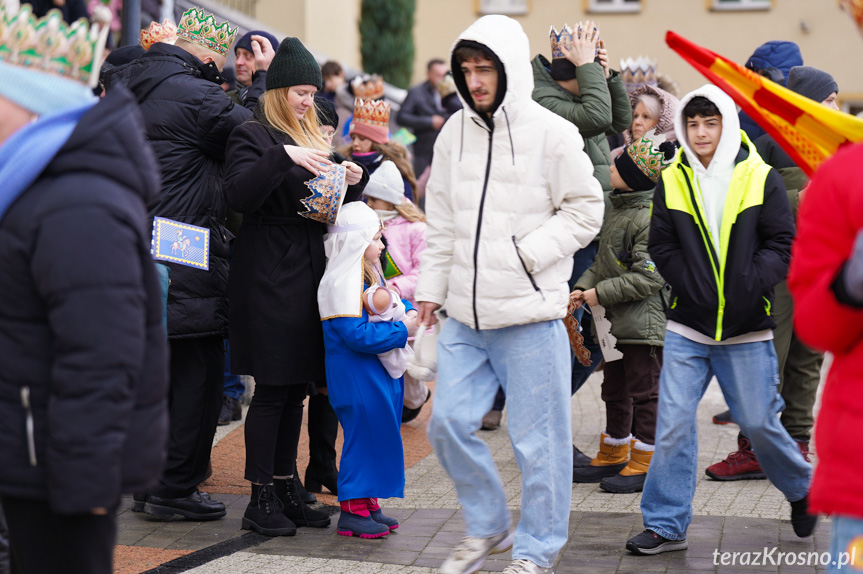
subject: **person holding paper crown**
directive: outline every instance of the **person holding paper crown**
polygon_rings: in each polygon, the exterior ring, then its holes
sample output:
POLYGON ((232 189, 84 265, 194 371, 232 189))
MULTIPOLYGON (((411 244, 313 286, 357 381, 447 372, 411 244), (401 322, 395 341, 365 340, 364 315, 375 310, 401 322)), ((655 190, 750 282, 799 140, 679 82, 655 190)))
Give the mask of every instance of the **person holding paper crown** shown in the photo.
MULTIPOLYGON (((632 124, 632 108, 619 72, 610 68, 605 41, 600 39, 600 32, 594 21, 579 22, 573 29, 565 24, 559 33, 552 25, 550 29, 551 62, 540 53, 532 61, 534 85, 532 97, 538 103, 576 126, 584 139, 585 149, 594 167, 594 177, 601 183, 606 199, 606 210, 610 204, 607 196, 611 192, 610 171, 611 158, 607 134, 622 132, 632 124)), ((571 390, 574 394, 584 383, 601 361, 600 347, 592 340, 589 315, 578 310, 575 315, 584 328, 585 347, 591 351, 592 360, 587 367, 576 360, 573 364, 571 390)), ((594 262, 598 247, 598 237, 575 255, 570 285, 594 262)), ((590 458, 573 445, 574 466, 589 465, 590 458)))
POLYGON ((811 467, 776 416, 784 405, 777 391, 778 369, 773 340, 773 288, 787 273, 794 230, 793 217, 781 176, 763 161, 740 126, 734 101, 715 85, 705 85, 682 97, 674 122, 682 149, 671 166, 663 171, 654 196, 648 247, 653 262, 672 289, 666 313, 668 321, 664 344, 655 447, 640 503, 645 531, 625 543, 631 553, 650 555, 687 548, 686 535, 692 516, 692 500, 697 477, 696 410, 707 386, 715 374, 733 416, 748 437, 769 479, 791 504, 791 523, 797 537, 811 536, 818 519, 807 512, 811 467))
POLYGON ((398 322, 372 322, 364 306, 364 291, 370 288, 388 289, 381 272, 379 258, 383 248, 381 222, 376 212, 360 201, 344 206, 334 223, 328 227, 324 242, 327 258, 326 270, 318 288, 317 301, 324 332, 327 379, 331 400, 344 429, 345 441, 342 454, 338 493, 341 509, 337 530, 340 535, 379 539, 398 527, 398 521, 382 514, 378 498, 404 497, 405 474, 400 422, 404 390, 402 379, 383 365, 378 355, 404 348, 416 329, 416 312, 408 301, 402 300, 406 315, 398 322))
POLYGON ((390 103, 383 99, 363 99, 357 96, 354 106, 354 113, 349 128, 352 145, 341 147, 340 152, 354 161, 363 165, 372 173, 385 161, 391 161, 398 169, 404 181, 404 195, 408 200, 413 200, 413 191, 416 187, 416 176, 408 156, 407 150, 403 145, 391 140, 389 135, 390 103))
MULTIPOLYGON (((305 400, 310 383, 325 388, 324 340, 316 293, 326 264, 323 238, 328 226, 334 223, 343 202, 357 201, 368 180, 367 171, 334 153, 322 133, 314 96, 322 87, 321 70, 314 58, 298 39, 290 36, 282 41, 266 75, 267 89, 252 119, 233 131, 227 146, 226 195, 231 208, 243 214, 243 222, 234 246, 229 286, 231 363, 233 372, 255 376, 256 386, 245 424, 246 463, 244 476, 251 484, 251 497, 241 526, 270 536, 293 535, 297 526, 327 527, 331 521, 326 513, 310 509, 300 498, 295 466, 305 400)), ((305 481, 310 490, 319 492, 323 484, 336 494, 338 473, 334 454, 326 469, 308 467, 305 481)))
MULTIPOLYGON (((103 75, 107 93, 119 85, 129 89, 138 100, 144 117, 147 137, 158 159, 162 177, 162 192, 149 205, 150 215, 209 230, 209 258, 207 270, 170 262, 171 282, 168 297, 168 332, 171 348, 171 438, 169 455, 160 484, 146 493, 135 494, 133 510, 162 517, 178 515, 191 520, 217 519, 225 515, 224 505, 197 490, 207 471, 212 442, 223 401, 224 371, 224 335, 227 329, 227 285, 230 233, 226 228, 226 208, 222 183, 227 140, 233 129, 251 118, 259 95, 264 91, 265 73, 257 76, 243 107, 234 104, 221 88, 221 70, 237 31, 227 22, 217 23, 214 16, 194 7, 183 14, 178 24, 175 44, 155 42, 143 56, 103 75)), ((264 38, 257 38, 260 69, 266 69, 275 52, 264 38)))
POLYGON ((81 19, 68 26, 56 10, 37 20, 28 4, 15 11, 0 5, 0 204, 0 390, 0 499, 9 527, 13 572, 34 573, 110 574, 117 535, 116 516, 121 494, 146 489, 156 482, 163 466, 168 435, 168 351, 163 324, 161 287, 151 256, 146 207, 159 193, 158 165, 144 138, 142 117, 130 92, 118 89, 99 101, 91 91, 98 80, 106 31, 81 19))
MULTIPOLYGON (((382 256, 383 271, 390 287, 398 292, 400 296, 415 305, 414 295, 419 274, 421 256, 426 247, 425 234, 426 230, 425 217, 421 210, 403 196, 402 181, 399 171, 391 161, 384 161, 372 176, 364 191, 368 206, 374 208, 384 224, 383 234, 387 248, 382 256)), ((402 423, 410 422, 418 416, 423 406, 430 398, 431 392, 423 381, 416 379, 405 373, 405 396, 402 423)))
POLYGON ((612 206, 603 222, 597 259, 579 279, 572 294, 577 304, 602 305, 611 324, 611 333, 616 339, 616 349, 622 353, 622 358, 605 362, 602 398, 606 405, 606 428, 601 434, 599 452, 588 466, 573 468, 573 481, 580 483, 600 482, 601 488, 609 492, 628 493, 641 491, 654 449, 657 405, 665 321, 660 291, 665 284, 647 250, 653 192, 662 170, 672 163, 677 147, 652 131, 629 145, 615 160, 611 168, 611 179, 615 189, 611 195, 612 206))

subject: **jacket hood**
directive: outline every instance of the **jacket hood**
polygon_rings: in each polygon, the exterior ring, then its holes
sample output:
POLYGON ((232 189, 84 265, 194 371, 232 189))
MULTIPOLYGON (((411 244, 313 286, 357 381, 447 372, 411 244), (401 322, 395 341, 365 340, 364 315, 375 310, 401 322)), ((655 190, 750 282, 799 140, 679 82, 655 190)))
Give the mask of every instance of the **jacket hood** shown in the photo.
POLYGON ((710 172, 718 166, 722 169, 733 166, 742 142, 739 120, 736 107, 732 99, 719 88, 711 84, 707 84, 684 96, 680 101, 675 116, 674 126, 678 136, 678 140, 689 164, 698 173, 710 172), (709 166, 705 169, 699 158, 689 144, 683 111, 688 102, 698 96, 705 97, 717 106, 722 116, 722 130, 719 143, 709 166))
POLYGON ((746 67, 755 70, 766 70, 770 68, 775 68, 783 72, 784 80, 787 81, 790 70, 793 67, 803 65, 803 59, 799 48, 796 43, 787 41, 770 41, 758 47, 746 63, 746 67))
POLYGON ((491 15, 480 18, 475 22, 458 37, 451 50, 451 67, 456 85, 466 112, 479 117, 473 106, 473 100, 469 92, 461 69, 453 57, 454 50, 464 43, 476 43, 487 49, 495 55, 499 61, 499 70, 498 87, 506 86, 502 98, 499 93, 495 101, 496 105, 492 117, 497 117, 506 107, 510 118, 521 107, 531 101, 531 95, 534 86, 530 60, 529 41, 521 26, 516 20, 500 15, 491 15))
POLYGON ((160 188, 159 167, 152 151, 144 136, 145 130, 140 112, 133 96, 129 91, 118 87, 113 90, 83 116, 70 137, 47 168, 46 173, 60 173, 67 174, 79 171, 91 174, 95 172, 135 192, 147 203, 156 196, 160 188))

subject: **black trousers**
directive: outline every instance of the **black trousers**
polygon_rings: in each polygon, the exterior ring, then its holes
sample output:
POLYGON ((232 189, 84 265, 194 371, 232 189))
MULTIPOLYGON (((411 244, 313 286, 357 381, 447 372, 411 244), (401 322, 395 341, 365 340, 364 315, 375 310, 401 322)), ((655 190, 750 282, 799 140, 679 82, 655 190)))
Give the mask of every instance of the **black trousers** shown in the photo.
POLYGON ((612 362, 606 362, 600 396, 606 405, 606 431, 610 437, 618 439, 627 437, 631 433, 639 440, 650 445, 654 445, 658 404, 659 381, 663 354, 663 347, 645 345, 618 344, 617 348, 623 353, 623 358, 612 362))
POLYGON ((222 404, 225 362, 223 340, 221 335, 189 339, 171 339, 170 344, 171 357, 170 362, 169 417, 170 431, 167 460, 159 484, 151 490, 150 494, 166 498, 181 498, 194 492, 198 484, 203 481, 210 458, 213 440, 222 404))
POLYGON ((303 403, 307 394, 307 385, 274 385, 256 384, 254 394, 246 416, 245 427, 245 440, 246 454, 245 479, 258 484, 270 484, 275 476, 293 475, 302 423, 303 403))
POLYGON ((108 515, 96 516, 87 514, 70 516, 55 514, 45 501, 19 499, 3 496, 2 502, 9 529, 12 574, 113 574, 113 554, 117 534, 115 509, 109 509, 108 515))

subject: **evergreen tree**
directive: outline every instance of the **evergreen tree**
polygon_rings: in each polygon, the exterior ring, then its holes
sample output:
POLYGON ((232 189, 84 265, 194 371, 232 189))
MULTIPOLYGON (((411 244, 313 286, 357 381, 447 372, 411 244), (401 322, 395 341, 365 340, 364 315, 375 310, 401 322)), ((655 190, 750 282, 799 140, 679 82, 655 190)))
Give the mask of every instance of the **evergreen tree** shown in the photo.
POLYGON ((412 74, 414 51, 413 29, 416 0, 362 0, 359 28, 361 39, 361 49, 362 65, 365 72, 381 74, 386 82, 404 88, 408 88, 412 74))

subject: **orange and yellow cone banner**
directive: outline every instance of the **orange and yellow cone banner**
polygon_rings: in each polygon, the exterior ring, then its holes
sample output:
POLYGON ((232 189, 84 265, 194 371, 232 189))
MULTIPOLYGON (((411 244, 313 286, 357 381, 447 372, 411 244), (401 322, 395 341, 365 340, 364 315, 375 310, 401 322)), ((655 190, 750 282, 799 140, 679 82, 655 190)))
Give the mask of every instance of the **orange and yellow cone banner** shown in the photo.
POLYGON ((710 81, 729 95, 751 117, 774 138, 801 168, 810 176, 817 170, 818 166, 836 152, 841 146, 863 140, 863 120, 842 112, 831 109, 796 93, 746 68, 696 44, 669 30, 666 37, 666 43, 710 81))
POLYGON ((863 33, 863 0, 840 0, 840 3, 843 8, 853 19, 862 35, 863 33))

